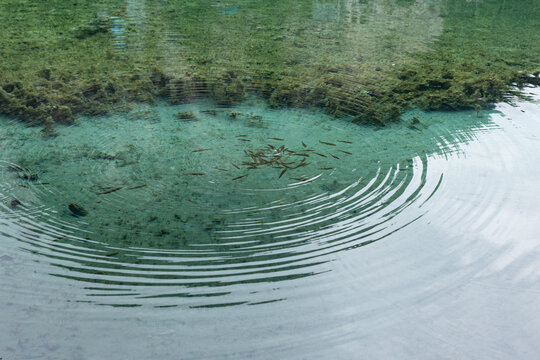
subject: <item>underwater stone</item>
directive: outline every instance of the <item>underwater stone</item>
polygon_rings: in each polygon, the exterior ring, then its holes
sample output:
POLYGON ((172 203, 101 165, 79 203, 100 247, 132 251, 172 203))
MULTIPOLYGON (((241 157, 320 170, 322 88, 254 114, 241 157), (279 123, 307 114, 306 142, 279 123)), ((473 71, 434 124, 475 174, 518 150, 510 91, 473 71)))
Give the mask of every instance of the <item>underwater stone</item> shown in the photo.
POLYGON ((20 206, 22 206, 22 203, 17 199, 13 199, 12 201, 11 199, 10 205, 11 209, 15 209, 19 207, 20 206))

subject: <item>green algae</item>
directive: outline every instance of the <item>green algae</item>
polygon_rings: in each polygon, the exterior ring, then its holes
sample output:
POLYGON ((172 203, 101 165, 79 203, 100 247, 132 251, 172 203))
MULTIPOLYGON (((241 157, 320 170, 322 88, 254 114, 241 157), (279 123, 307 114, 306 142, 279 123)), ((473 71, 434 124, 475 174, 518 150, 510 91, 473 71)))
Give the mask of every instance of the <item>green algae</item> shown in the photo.
POLYGON ((165 97, 172 104, 188 103, 200 98, 210 98, 223 106, 234 106, 252 94, 267 100, 272 107, 318 107, 337 117, 350 116, 352 121, 380 125, 397 120, 405 109, 417 107, 427 110, 485 109, 495 102, 507 100, 521 86, 540 83, 540 36, 535 28, 540 12, 539 6, 533 0, 468 2, 451 0, 438 3, 377 1, 353 2, 321 1, 237 1, 233 12, 213 1, 171 3, 151 1, 134 6, 121 1, 79 2, 72 3, 0 0, 0 11, 4 28, 0 36, 0 50, 3 60, 0 66, 0 112, 32 124, 71 123, 77 114, 102 115, 114 110, 130 109, 130 103, 153 103, 165 97))

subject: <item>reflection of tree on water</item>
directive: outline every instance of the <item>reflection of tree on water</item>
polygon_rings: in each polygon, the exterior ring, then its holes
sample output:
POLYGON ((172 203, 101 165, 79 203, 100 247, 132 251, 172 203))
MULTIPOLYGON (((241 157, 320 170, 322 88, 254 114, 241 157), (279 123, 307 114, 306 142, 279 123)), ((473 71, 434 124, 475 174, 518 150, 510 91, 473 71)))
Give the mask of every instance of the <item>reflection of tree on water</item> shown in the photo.
MULTIPOLYGON (((368 2, 357 0, 345 0, 321 1, 315 0, 313 4, 313 20, 346 24, 351 25, 346 33, 355 41, 365 45, 371 43, 371 46, 386 48, 390 47, 395 49, 398 54, 407 51, 425 50, 427 44, 431 42, 442 33, 442 22, 440 5, 428 4, 420 0, 405 2, 397 4, 388 1, 376 2, 368 2)), ((360 46, 360 44, 353 43, 352 46, 360 46)))
POLYGON ((131 51, 143 50, 143 35, 142 30, 146 23, 146 9, 145 0, 127 0, 119 12, 111 16, 111 31, 113 38, 113 45, 118 53, 127 48, 131 51), (126 31, 128 27, 130 31, 126 31))

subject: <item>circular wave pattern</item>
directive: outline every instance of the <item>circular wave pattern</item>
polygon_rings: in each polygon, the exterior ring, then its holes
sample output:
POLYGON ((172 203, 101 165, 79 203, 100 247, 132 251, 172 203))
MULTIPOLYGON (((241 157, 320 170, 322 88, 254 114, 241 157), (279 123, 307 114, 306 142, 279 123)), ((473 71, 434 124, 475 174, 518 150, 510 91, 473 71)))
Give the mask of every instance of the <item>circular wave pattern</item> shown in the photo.
MULTIPOLYGON (((144 108, 132 111, 138 118, 88 119, 77 126, 62 129, 66 133, 53 140, 27 141, 21 150, 25 155, 24 163, 4 161, 1 165, 2 217, 16 224, 18 234, 3 234, 21 240, 28 251, 47 257, 57 270, 51 274, 84 282, 91 302, 121 306, 132 306, 147 303, 162 306, 178 306, 180 302, 195 307, 255 303, 242 286, 249 282, 251 290, 280 281, 296 279, 327 271, 335 253, 360 247, 382 239, 421 217, 424 212, 422 205, 431 198, 443 180, 442 173, 437 181, 426 181, 428 153, 438 152, 449 155, 459 147, 447 144, 468 140, 458 135, 454 139, 433 133, 420 152, 418 142, 432 131, 419 132, 402 126, 382 131, 330 119, 318 112, 270 110, 250 105, 232 110, 200 104, 183 107, 144 108), (70 203, 85 210, 77 214, 70 203), (396 143, 395 139, 408 137, 410 141, 396 143), (99 136, 87 136, 95 131, 99 136)), ((281 300, 271 297, 263 301, 281 300)))

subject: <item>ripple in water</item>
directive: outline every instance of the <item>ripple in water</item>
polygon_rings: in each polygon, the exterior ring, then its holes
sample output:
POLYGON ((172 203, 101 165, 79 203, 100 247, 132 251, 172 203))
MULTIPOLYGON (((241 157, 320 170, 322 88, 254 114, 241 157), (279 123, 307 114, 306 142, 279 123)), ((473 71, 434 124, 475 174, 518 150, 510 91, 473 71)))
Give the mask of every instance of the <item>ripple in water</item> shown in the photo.
POLYGON ((177 106, 139 106, 129 113, 105 118, 84 118, 75 126, 57 129, 59 136, 44 139, 37 129, 4 120, 0 136, 3 153, 0 169, 1 218, 10 224, 2 235, 18 239, 29 252, 47 257, 56 270, 51 274, 83 282, 87 291, 85 300, 103 304, 131 306, 147 303, 162 306, 218 306, 283 300, 278 297, 259 298, 249 295, 258 291, 256 286, 309 276, 330 270, 328 264, 337 252, 357 248, 382 239, 415 221, 428 210, 424 207, 444 179, 443 175, 427 178, 427 159, 434 154, 449 156, 459 151, 459 145, 472 139, 477 131, 489 128, 489 124, 475 113, 445 114, 408 113, 408 127, 401 124, 380 129, 355 125, 343 120, 335 120, 317 111, 295 110, 270 110, 255 101, 235 108, 220 108, 208 103, 177 106))

